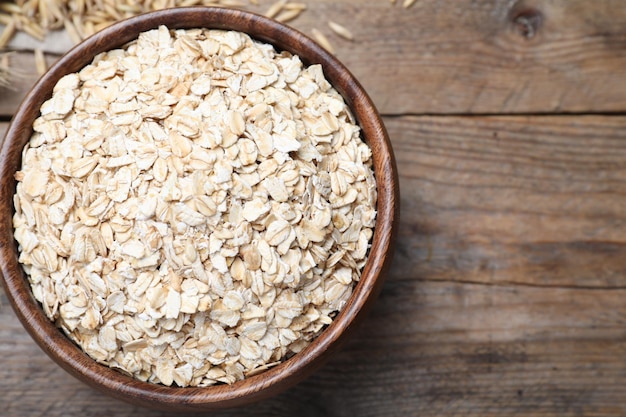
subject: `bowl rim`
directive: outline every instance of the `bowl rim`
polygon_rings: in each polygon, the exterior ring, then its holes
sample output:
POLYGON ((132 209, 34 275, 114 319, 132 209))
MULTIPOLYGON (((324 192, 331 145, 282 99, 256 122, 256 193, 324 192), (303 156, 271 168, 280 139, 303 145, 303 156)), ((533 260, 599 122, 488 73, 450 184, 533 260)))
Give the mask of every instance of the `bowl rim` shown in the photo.
POLYGON ((196 6, 161 10, 140 15, 116 23, 88 38, 63 55, 34 85, 20 104, 6 132, 0 155, 0 209, 7 214, 0 219, 0 269, 5 290, 13 308, 23 325, 37 343, 53 360, 76 378, 117 398, 152 408, 175 410, 208 410, 245 405, 275 395, 305 378, 329 357, 346 335, 365 314, 381 290, 386 272, 391 262, 399 215, 399 191, 397 170, 391 144, 382 120, 373 103, 359 82, 341 62, 306 35, 286 25, 252 12, 227 8, 196 6), (229 385, 216 385, 208 387, 169 387, 141 381, 121 373, 90 358, 45 316, 42 308, 32 295, 29 284, 18 261, 18 250, 13 235, 12 217, 15 188, 14 174, 20 167, 22 149, 30 137, 33 123, 43 102, 50 97, 52 88, 62 76, 79 70, 89 63, 98 53, 121 47, 144 32, 162 25, 175 29, 205 28, 235 30, 247 33, 254 39, 272 44, 278 49, 298 54, 305 65, 321 63, 326 78, 343 96, 362 129, 362 136, 372 149, 378 196, 376 224, 366 265, 350 299, 333 321, 307 348, 273 368, 229 385))

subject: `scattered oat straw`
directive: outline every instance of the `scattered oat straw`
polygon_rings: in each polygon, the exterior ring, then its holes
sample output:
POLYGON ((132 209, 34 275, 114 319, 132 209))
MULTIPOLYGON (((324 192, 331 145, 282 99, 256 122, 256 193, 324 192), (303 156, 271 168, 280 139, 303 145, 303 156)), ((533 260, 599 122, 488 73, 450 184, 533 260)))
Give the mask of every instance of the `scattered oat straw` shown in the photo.
POLYGON ((8 43, 15 33, 16 27, 15 21, 11 20, 10 20, 6 26, 4 28, 0 34, 0 49, 4 49, 8 43))
POLYGON ((15 30, 23 31, 38 39, 43 40, 48 31, 57 29, 65 28, 73 41, 77 42, 110 25, 120 20, 151 11, 174 7, 202 5, 241 8, 251 4, 257 4, 257 0, 151 0, 147 1, 113 0, 71 0, 67 1, 55 0, 17 0, 13 1, 0 1, 0 24, 12 26, 10 31, 6 32, 7 42, 11 38, 15 30))
POLYGON ((306 3, 302 3, 288 2, 283 7, 284 10, 296 10, 303 11, 307 9, 307 7, 306 3))
POLYGON ((350 41, 354 40, 353 34, 346 28, 343 26, 333 21, 328 21, 328 25, 332 31, 341 37, 345 39, 350 41))
POLYGON ((277 15, 275 19, 280 22, 285 23, 289 22, 297 18, 301 13, 303 9, 295 8, 291 9, 285 9, 281 13, 277 15))
POLYGON ((266 17, 271 18, 276 17, 282 10, 286 3, 287 4, 288 0, 278 0, 270 6, 268 10, 264 13, 266 17))
POLYGON ((326 36, 316 28, 313 28, 311 32, 315 40, 325 49, 329 52, 334 54, 335 53, 335 49, 334 48, 326 36))
POLYGON ((36 48, 34 51, 35 65, 37 72, 40 76, 44 74, 46 72, 47 68, 45 57, 43 52, 40 48, 36 48))

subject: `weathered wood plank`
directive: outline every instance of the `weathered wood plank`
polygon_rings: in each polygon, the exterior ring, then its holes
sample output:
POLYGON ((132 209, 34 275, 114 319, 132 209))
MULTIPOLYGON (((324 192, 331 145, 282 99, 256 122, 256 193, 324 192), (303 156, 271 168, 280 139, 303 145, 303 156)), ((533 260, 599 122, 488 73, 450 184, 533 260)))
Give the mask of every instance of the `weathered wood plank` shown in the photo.
POLYGON ((395 118, 386 120, 400 167, 403 226, 400 230, 400 245, 396 257, 398 278, 411 279, 415 277, 453 281, 475 281, 487 283, 515 283, 540 286, 593 287, 626 287, 626 117, 433 117, 395 118))
MULTIPOLYGON (((393 277, 388 282, 376 307, 340 353, 309 379, 278 397, 256 405, 214 415, 277 416, 445 416, 460 415, 477 417, 515 415, 571 416, 588 415, 622 416, 626 411, 626 397, 623 329, 626 312, 624 290, 546 289, 512 286, 446 283, 415 280, 405 281, 393 277)), ((38 349, 20 326, 3 298, 0 310, 0 396, 7 416, 39 415, 54 416, 100 416, 103 410, 115 416, 167 416, 157 412, 137 408, 101 395, 67 375, 38 349)))
MULTIPOLYGON (((0 118, 9 118, 13 116, 23 98, 40 76, 36 70, 34 54, 30 52, 14 52, 10 57, 11 66, 14 70, 14 74, 11 83, 9 87, 0 87, 0 118)), ((46 55, 46 63, 50 65, 58 58, 53 55, 46 55)))
MULTIPOLYGON (((309 34, 314 26, 326 33, 336 48, 338 56, 362 82, 384 114, 463 113, 626 112, 626 34, 622 26, 626 20, 626 10, 618 0, 600 0, 592 2, 581 0, 478 0, 467 3, 450 0, 419 0, 408 10, 384 0, 371 1, 355 0, 336 1, 322 0, 307 2, 308 10, 289 24, 309 34), (333 35, 326 25, 328 19, 342 23, 355 33, 356 42, 350 42, 333 35)), ((3 104, 6 92, 0 92, 0 115, 12 114, 18 101, 12 99, 3 104)), ((22 96, 35 79, 29 76, 18 87, 17 96, 22 96)), ((273 1, 267 0, 253 10, 264 11, 273 1)), ((51 50, 59 52, 59 42, 55 41, 51 50)), ((18 57, 19 62, 28 62, 28 57, 18 57)), ((18 68, 32 69, 32 63, 18 68)))
POLYGON ((624 111, 626 103, 626 85, 623 81, 626 70, 626 34, 623 30, 626 12, 615 0, 602 0, 591 3, 583 0, 482 0, 467 2, 448 0, 419 0, 408 11, 399 7, 389 8, 385 1, 364 2, 357 0, 346 2, 333 2, 329 0, 310 9, 316 10, 301 27, 306 28, 334 15, 353 29, 358 40, 354 45, 338 43, 338 55, 365 85, 382 112, 386 114, 457 113, 586 112, 624 111))

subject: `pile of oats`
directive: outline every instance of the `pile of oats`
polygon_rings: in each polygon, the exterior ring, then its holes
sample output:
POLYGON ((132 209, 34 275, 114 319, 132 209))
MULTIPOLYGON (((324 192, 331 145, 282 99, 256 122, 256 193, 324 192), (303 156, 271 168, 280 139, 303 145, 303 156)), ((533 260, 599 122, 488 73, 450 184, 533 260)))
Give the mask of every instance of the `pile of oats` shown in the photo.
POLYGON ((348 300, 364 266, 375 221, 376 186, 371 165, 371 149, 360 139, 360 132, 343 100, 324 77, 319 64, 304 68, 299 58, 237 32, 199 29, 171 31, 163 27, 145 33, 124 48, 101 54, 77 74, 67 75, 56 84, 52 98, 43 104, 32 137, 23 152, 22 169, 17 172, 14 224, 20 261, 46 314, 95 360, 142 380, 168 385, 197 386, 234 382, 264 370, 300 351, 316 337, 348 300))

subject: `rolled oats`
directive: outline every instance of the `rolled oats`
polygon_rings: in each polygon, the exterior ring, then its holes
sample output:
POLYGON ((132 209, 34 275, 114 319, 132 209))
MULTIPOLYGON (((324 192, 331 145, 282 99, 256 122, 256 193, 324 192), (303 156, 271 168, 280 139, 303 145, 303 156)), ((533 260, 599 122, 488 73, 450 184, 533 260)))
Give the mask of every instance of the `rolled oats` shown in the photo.
POLYGON ((23 151, 22 168, 16 175, 14 228, 20 251, 19 259, 46 314, 95 360, 139 379, 167 385, 196 386, 230 383, 266 370, 305 348, 345 305, 363 268, 375 221, 376 190, 370 152, 341 97, 324 78, 320 66, 304 67, 298 57, 254 41, 243 33, 215 30, 170 30, 162 27, 145 33, 122 49, 100 54, 80 72, 63 77, 57 84, 51 99, 43 104, 30 141, 23 151))

